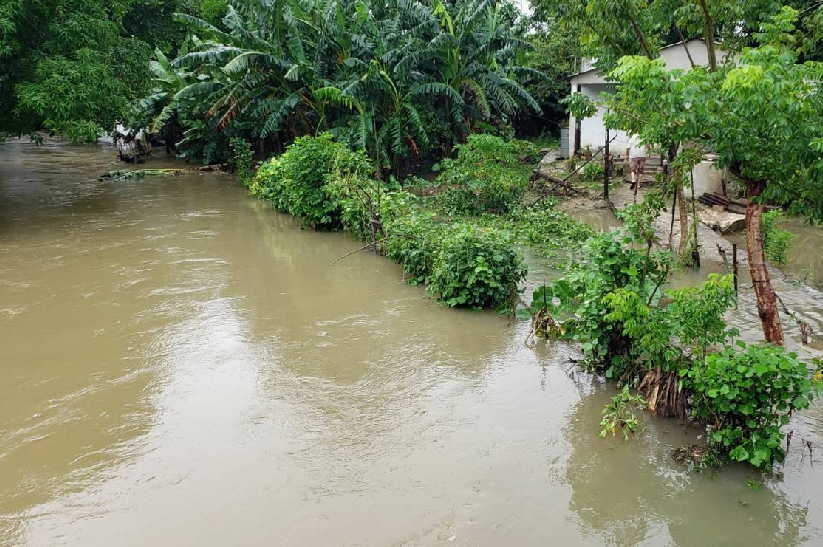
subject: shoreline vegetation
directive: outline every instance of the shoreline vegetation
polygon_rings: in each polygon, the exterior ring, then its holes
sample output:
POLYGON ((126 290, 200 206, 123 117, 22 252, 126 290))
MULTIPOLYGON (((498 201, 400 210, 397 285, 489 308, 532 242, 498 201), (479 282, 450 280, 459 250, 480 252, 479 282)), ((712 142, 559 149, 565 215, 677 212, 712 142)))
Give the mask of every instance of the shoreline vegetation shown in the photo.
POLYGON ((585 357, 581 367, 613 381, 623 388, 604 411, 600 435, 621 433, 628 438, 638 430, 639 420, 633 412, 643 406, 656 415, 694 421, 706 427, 707 447, 677 451, 687 464, 701 470, 737 460, 767 472, 785 457, 783 430, 793 413, 808 407, 821 375, 781 347, 741 342, 722 318, 736 302, 732 276, 712 274, 700 287, 665 289, 675 263, 671 251, 657 247, 652 223, 665 209, 662 195, 652 190, 642 202, 618 212, 624 226, 600 234, 562 212, 542 181, 531 179, 538 152, 532 143, 483 134, 472 134, 452 158, 443 159, 430 179, 380 180, 366 156, 336 141, 331 134, 298 138, 284 153, 265 162, 255 171, 250 168, 250 153, 237 144, 235 166, 241 181, 253 195, 302 220, 306 226, 321 230, 346 230, 365 243, 363 247, 401 264, 410 283, 424 285, 429 294, 448 306, 504 310, 531 321, 534 335, 579 342, 585 357), (519 248, 526 246, 559 262, 562 278, 533 292, 530 305, 524 307, 517 289, 527 274, 519 248), (568 249, 582 249, 569 264, 568 249))
POLYGON ((253 195, 271 201, 275 208, 300 218, 306 225, 316 229, 344 229, 366 243, 365 247, 402 265, 410 283, 425 285, 429 294, 451 307, 488 308, 512 311, 518 300, 517 286, 525 277, 526 271, 519 247, 528 246, 544 253, 557 253, 590 237, 594 232, 582 223, 557 210, 552 199, 543 200, 539 206, 531 208, 525 203, 530 184, 529 180, 538 151, 531 143, 481 134, 470 135, 466 143, 457 146, 456 158, 444 160, 438 168, 439 174, 431 180, 412 176, 401 183, 395 179, 385 181, 375 178, 373 168, 364 154, 352 151, 328 134, 299 138, 280 156, 267 161, 254 173, 239 177, 253 195))

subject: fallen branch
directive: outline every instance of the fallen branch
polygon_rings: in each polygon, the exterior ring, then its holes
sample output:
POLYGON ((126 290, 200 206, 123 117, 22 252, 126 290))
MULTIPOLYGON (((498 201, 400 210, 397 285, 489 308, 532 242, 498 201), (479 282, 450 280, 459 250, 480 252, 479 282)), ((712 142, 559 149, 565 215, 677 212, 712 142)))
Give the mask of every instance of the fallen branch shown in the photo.
MULTIPOLYGON (((569 192, 577 194, 584 194, 584 192, 573 187, 570 182, 571 177, 578 173, 582 169, 594 160, 599 154, 605 150, 606 145, 598 148, 587 161, 578 166, 562 179, 549 175, 543 175, 536 171, 531 180, 533 181, 542 178, 554 183, 547 193, 528 205, 529 208, 535 206, 547 197, 559 186, 569 192)), ((617 134, 609 140, 607 144, 615 140, 618 135, 617 134)))
POLYGON ((380 240, 373 242, 368 243, 365 245, 359 248, 349 252, 339 257, 330 263, 333 265, 352 255, 367 249, 371 247, 376 247, 376 245, 385 241, 385 238, 380 240))
POLYGON ((113 180, 117 181, 131 179, 143 178, 147 176, 179 176, 187 173, 220 171, 224 170, 223 164, 214 164, 199 167, 181 168, 136 169, 134 170, 115 170, 109 171, 99 176, 97 180, 113 180))

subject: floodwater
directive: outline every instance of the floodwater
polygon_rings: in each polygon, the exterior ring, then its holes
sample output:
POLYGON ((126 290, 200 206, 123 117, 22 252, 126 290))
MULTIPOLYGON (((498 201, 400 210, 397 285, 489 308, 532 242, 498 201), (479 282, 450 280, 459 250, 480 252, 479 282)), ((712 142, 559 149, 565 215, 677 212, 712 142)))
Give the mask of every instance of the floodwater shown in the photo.
POLYGON ((597 438, 600 411, 613 391, 568 364, 576 350, 556 342, 526 348, 527 326, 490 313, 450 311, 404 283, 399 267, 380 257, 361 252, 335 263, 335 259, 360 245, 344 234, 311 232, 249 197, 228 176, 205 174, 116 182, 95 180, 99 173, 117 167, 112 149, 12 144, 0 145, 0 544, 6 545, 782 545, 823 544, 823 461, 799 448, 805 438, 818 448, 823 434, 823 408, 818 406, 793 420, 795 439, 782 475, 746 485, 762 478, 745 467, 731 467, 718 473, 692 474, 671 460, 671 449, 695 441, 695 431, 674 421, 647 418, 647 428, 635 441, 597 438))

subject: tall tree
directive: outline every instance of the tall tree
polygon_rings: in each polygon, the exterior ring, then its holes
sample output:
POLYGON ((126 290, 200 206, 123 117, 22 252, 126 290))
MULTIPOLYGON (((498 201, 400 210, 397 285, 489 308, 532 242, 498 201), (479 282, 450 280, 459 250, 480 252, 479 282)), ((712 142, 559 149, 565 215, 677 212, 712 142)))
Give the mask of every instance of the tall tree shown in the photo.
POLYGON ((16 135, 45 128, 68 135, 76 140, 94 140, 102 130, 111 128, 114 120, 127 115, 131 101, 149 92, 148 60, 155 45, 169 52, 178 47, 185 36, 182 28, 170 18, 173 11, 199 12, 199 2, 191 0, 0 0, 0 134, 16 135))
POLYGON ((799 63, 794 33, 797 11, 785 6, 757 37, 761 44, 755 48, 745 48, 734 66, 714 72, 700 69, 688 71, 667 71, 661 62, 635 56, 623 58, 613 76, 623 84, 616 93, 617 101, 645 116, 655 115, 647 110, 657 103, 679 105, 678 130, 682 139, 691 141, 716 151, 719 166, 727 168, 744 183, 749 201, 746 214, 748 264, 753 284, 764 335, 767 341, 779 345, 785 342, 775 295, 766 264, 760 222, 766 203, 770 201, 791 202, 791 209, 814 220, 823 220, 823 66, 820 62, 799 63), (660 79, 669 83, 661 87, 660 79))

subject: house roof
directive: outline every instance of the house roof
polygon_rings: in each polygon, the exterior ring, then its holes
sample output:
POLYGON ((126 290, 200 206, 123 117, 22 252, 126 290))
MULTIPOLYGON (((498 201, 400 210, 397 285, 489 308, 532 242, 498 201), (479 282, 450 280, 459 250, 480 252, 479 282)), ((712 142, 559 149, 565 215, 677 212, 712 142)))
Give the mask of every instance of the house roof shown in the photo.
MULTIPOLYGON (((661 47, 661 51, 677 47, 693 42, 704 42, 704 40, 695 38, 677 42, 661 47)), ((580 76, 594 72, 600 72, 596 67, 592 67, 588 69, 573 74, 569 77, 571 81, 580 76)))

